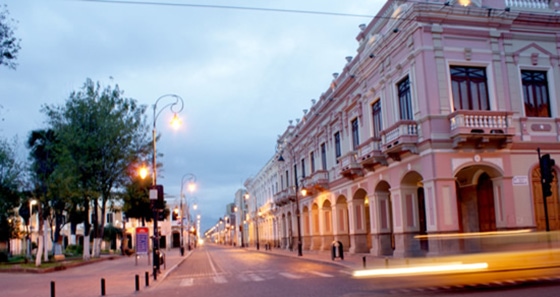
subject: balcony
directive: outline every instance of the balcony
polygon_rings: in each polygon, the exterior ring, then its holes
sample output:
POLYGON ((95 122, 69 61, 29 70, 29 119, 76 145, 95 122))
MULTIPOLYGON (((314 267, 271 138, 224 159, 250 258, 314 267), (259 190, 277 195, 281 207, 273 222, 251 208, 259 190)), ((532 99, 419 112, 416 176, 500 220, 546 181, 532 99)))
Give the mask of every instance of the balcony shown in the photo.
POLYGON ((506 148, 512 143, 515 132, 515 128, 511 125, 513 112, 495 111, 460 110, 449 115, 450 125, 450 137, 453 142, 453 148, 457 149, 471 146, 478 149, 486 147, 495 147, 499 149, 506 148))
POLYGON ((295 192, 293 188, 289 187, 275 194, 273 198, 274 204, 278 206, 282 206, 287 204, 291 201, 295 201, 295 192))
POLYGON ((329 182, 329 178, 328 171, 324 170, 318 170, 313 173, 309 176, 305 178, 302 184, 302 186, 306 188, 306 189, 313 190, 321 191, 329 189, 328 188, 329 182))
POLYGON ((364 176, 363 168, 357 160, 357 152, 353 151, 339 158, 340 170, 340 174, 345 177, 349 179, 353 179, 359 176, 364 176))
POLYGON ((408 152, 414 154, 418 154, 417 144, 418 140, 418 126, 416 122, 412 120, 402 120, 382 132, 383 136, 382 148, 382 152, 394 160, 399 162, 401 159, 401 155, 408 152))
POLYGON ((387 166, 388 162, 387 161, 387 157, 382 153, 381 148, 381 139, 374 138, 370 138, 358 148, 358 160, 365 170, 374 171, 375 165, 387 166))
POLYGON ((545 10, 554 9, 551 5, 551 1, 549 0, 505 0, 505 5, 511 9, 525 10, 545 10))

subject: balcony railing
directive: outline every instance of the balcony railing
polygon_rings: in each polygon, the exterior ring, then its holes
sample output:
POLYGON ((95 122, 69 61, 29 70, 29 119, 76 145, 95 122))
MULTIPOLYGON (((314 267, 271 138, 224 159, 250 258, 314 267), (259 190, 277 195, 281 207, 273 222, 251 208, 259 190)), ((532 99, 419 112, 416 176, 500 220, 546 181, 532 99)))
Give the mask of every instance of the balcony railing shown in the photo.
POLYGON ((515 129, 512 125, 512 112, 496 111, 490 111, 460 110, 449 115, 450 127, 450 137, 453 139, 455 148, 462 146, 471 139, 479 146, 483 143, 487 143, 493 140, 498 140, 500 147, 511 142, 512 138, 515 133, 515 129))
POLYGON ((518 10, 530 9, 541 10, 550 9, 550 0, 505 0, 505 4, 507 8, 514 9, 520 9, 518 10))
POLYGON ((378 164, 387 166, 387 160, 386 156, 382 153, 381 148, 381 139, 372 137, 365 142, 359 147, 358 152, 358 160, 364 168, 369 170, 373 170, 374 166, 378 164))
POLYGON ((340 174, 344 177, 352 179, 358 176, 363 176, 363 168, 357 160, 358 153, 356 151, 352 151, 339 158, 340 174))
POLYGON ((306 177, 302 186, 304 186, 307 188, 312 188, 316 189, 320 191, 328 189, 329 181, 329 176, 328 171, 324 170, 318 170, 311 174, 310 176, 306 177))
POLYGON ((274 203, 278 206, 282 206, 288 203, 295 198, 295 192, 293 188, 289 187, 275 194, 273 198, 274 203))
POLYGON ((412 120, 402 120, 382 132, 383 137, 382 144, 382 152, 388 155, 395 160, 400 160, 400 154, 406 152, 417 153, 417 146, 419 130, 417 123, 412 120))

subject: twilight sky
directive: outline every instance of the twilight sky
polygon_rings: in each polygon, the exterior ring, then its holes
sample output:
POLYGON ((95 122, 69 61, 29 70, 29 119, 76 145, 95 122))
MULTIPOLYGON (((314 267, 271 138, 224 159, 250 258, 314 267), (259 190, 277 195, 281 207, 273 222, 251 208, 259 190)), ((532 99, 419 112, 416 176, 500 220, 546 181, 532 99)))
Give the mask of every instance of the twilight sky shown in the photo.
MULTIPOLYGON (((45 116, 39 111, 43 104, 63 104, 71 92, 80 89, 87 78, 109 85, 118 84, 125 96, 150 106, 148 120, 153 121, 151 107, 160 96, 172 93, 184 98, 183 127, 177 132, 167 126, 172 112, 164 111, 157 119, 157 129, 161 137, 156 146, 165 156, 157 160, 164 165, 158 176, 158 183, 164 184, 167 200, 178 199, 183 174, 192 173, 197 176, 198 190, 187 199, 197 198, 204 231, 225 214, 225 205, 233 201, 234 195, 246 179, 256 174, 274 154, 277 135, 282 134, 290 121, 302 117, 303 111, 329 87, 334 72, 342 72, 346 56, 354 56, 358 45, 356 38, 361 23, 367 24, 380 9, 386 0, 271 0, 149 0, 123 1, 103 0, 2 0, 0 4, 6 4, 11 17, 18 21, 15 34, 22 40, 17 70, 0 67, 0 136, 9 139, 17 137, 22 160, 28 153, 23 143, 31 130, 45 128, 45 116)), ((164 99, 158 105, 158 109, 172 100, 164 99)))

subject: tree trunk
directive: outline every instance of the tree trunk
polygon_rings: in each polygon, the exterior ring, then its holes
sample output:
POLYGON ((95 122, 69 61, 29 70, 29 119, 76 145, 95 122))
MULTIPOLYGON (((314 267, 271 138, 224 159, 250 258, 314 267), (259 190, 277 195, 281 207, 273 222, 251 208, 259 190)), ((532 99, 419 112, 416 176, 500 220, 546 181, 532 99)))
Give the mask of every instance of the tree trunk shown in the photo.
POLYGON ((40 267, 41 265, 42 256, 44 247, 42 246, 44 245, 43 240, 44 239, 43 234, 43 226, 44 222, 42 218, 43 217, 41 203, 40 201, 38 204, 38 220, 39 224, 38 229, 38 235, 37 240, 38 244, 36 257, 35 262, 36 267, 40 267))
POLYGON ((84 234, 83 255, 83 259, 86 260, 90 260, 90 249, 89 240, 91 225, 90 227, 89 216, 89 211, 90 207, 89 206, 89 202, 90 202, 88 198, 84 198, 84 211, 86 218, 85 216, 84 227, 84 234))

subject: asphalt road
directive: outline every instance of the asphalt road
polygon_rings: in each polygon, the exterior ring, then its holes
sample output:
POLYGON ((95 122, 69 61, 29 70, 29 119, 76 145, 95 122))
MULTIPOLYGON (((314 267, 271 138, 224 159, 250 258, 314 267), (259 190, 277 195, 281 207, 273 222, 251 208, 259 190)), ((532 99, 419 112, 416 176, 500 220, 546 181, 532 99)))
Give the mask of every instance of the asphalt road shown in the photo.
POLYGON ((295 296, 323 297, 406 296, 506 296, 510 297, 533 296, 560 296, 560 282, 553 276, 560 275, 560 268, 530 269, 511 271, 497 271, 478 273, 445 274, 407 277, 388 277, 359 279, 352 277, 351 269, 327 263, 313 262, 301 259, 257 252, 245 249, 209 245, 199 248, 194 252, 158 286, 134 296, 199 296, 210 297, 295 296))
MULTIPOLYGON (((168 251, 168 264, 156 282, 150 278, 150 286, 144 286, 144 274, 152 268, 146 258, 141 258, 137 264, 134 257, 121 257, 50 273, 0 273, 0 297, 19 297, 50 296, 50 281, 56 282, 56 297, 78 296, 83 297, 100 297, 100 278, 106 278, 106 296, 116 297, 133 296, 167 296, 242 297, 261 296, 267 297, 282 296, 336 297, 425 296, 477 296, 492 297, 496 296, 523 297, 531 296, 560 297, 560 267, 555 260, 557 251, 550 252, 541 257, 528 257, 526 253, 491 256, 499 260, 494 262, 496 268, 475 273, 468 273, 366 278, 354 278, 352 273, 356 263, 346 263, 342 261, 331 261, 322 255, 311 256, 308 252, 303 258, 281 250, 267 251, 210 245, 204 245, 182 257, 176 249, 168 251), (135 291, 135 275, 140 275, 140 292, 135 291), (507 263, 513 263, 525 269, 507 269, 507 263)), ((486 256, 480 255, 474 259, 471 255, 462 258, 477 261, 486 256)))

